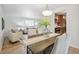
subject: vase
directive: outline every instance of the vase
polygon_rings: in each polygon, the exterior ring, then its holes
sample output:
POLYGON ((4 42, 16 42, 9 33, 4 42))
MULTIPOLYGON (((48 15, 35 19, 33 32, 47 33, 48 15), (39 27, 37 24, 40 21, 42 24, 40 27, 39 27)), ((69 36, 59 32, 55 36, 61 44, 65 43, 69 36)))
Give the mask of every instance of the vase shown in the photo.
POLYGON ((45 36, 49 36, 50 31, 46 26, 43 31, 43 33, 45 36))

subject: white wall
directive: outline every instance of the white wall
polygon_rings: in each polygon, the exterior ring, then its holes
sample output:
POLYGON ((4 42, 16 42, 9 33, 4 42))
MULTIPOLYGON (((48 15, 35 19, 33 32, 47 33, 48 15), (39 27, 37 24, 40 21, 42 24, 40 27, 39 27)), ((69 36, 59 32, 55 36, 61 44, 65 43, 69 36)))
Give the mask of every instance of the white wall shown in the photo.
POLYGON ((35 18, 40 18, 41 7, 43 7, 43 4, 42 6, 40 5, 34 4, 36 5, 32 4, 18 4, 20 5, 15 4, 7 5, 9 4, 5 4, 3 5, 2 5, 6 16, 11 16, 18 17, 22 17, 35 18))
POLYGON ((3 16, 2 6, 0 4, 0 52, 2 47, 3 42, 3 38, 2 37, 3 33, 2 28, 2 24, 1 20, 3 16))
POLYGON ((75 10, 73 17, 74 17, 76 18, 73 18, 72 23, 71 22, 72 26, 71 32, 72 30, 71 34, 72 38, 71 36, 70 46, 75 47, 73 48, 78 48, 79 50, 79 4, 77 7, 76 5, 74 12, 75 10))
POLYGON ((68 14, 66 15, 66 22, 67 23, 66 26, 67 26, 66 28, 67 28, 67 32, 66 32, 66 39, 65 40, 63 40, 63 42, 64 44, 61 44, 61 42, 60 43, 61 45, 60 46, 61 49, 64 46, 64 48, 62 49, 62 53, 67 53, 67 52, 69 45, 74 45, 74 46, 78 46, 79 47, 79 44, 78 44, 79 40, 78 40, 78 37, 77 34, 78 34, 78 10, 77 10, 78 8, 77 7, 78 7, 77 5, 68 5, 69 6, 59 7, 59 8, 56 8, 53 10, 54 13, 56 13, 56 12, 60 12, 60 11, 66 12, 68 14), (63 52, 63 50, 65 51, 63 52), (62 45, 64 45, 62 46, 62 45), (65 50, 64 49, 65 49, 65 50))

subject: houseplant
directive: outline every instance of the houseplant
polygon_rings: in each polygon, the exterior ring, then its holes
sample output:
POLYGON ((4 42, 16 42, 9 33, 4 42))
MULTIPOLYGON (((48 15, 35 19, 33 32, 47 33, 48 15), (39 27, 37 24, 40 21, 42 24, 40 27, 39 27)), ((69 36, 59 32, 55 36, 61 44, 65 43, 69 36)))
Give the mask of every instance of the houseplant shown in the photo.
POLYGON ((50 32, 49 31, 48 26, 50 25, 50 21, 49 21, 48 17, 46 17, 42 18, 39 22, 39 26, 45 27, 44 28, 43 32, 46 33, 50 32))

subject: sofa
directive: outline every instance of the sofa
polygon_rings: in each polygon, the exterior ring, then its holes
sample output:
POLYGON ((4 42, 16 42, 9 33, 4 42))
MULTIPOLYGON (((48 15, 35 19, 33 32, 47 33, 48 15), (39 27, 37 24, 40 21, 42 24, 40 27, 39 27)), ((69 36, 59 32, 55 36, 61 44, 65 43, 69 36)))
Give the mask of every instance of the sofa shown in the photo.
POLYGON ((9 36, 8 37, 10 42, 15 42, 19 41, 22 36, 22 32, 16 31, 9 31, 9 36))

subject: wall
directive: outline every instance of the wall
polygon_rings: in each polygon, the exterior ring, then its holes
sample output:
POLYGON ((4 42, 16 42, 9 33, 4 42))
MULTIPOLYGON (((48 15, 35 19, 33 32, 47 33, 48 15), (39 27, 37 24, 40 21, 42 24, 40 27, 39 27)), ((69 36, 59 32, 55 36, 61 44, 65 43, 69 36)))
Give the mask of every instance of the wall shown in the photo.
POLYGON ((75 47, 73 48, 78 48, 79 50, 79 4, 77 7, 76 5, 74 12, 75 10, 73 17, 74 17, 76 18, 73 18, 72 25, 72 30, 71 28, 72 33, 71 31, 72 38, 71 36, 70 46, 75 47))
POLYGON ((9 4, 5 4, 3 5, 2 5, 6 16, 21 17, 25 17, 32 18, 40 18, 39 14, 40 16, 41 7, 43 7, 43 6, 35 4, 36 5, 32 4, 34 5, 30 4, 25 5, 27 4, 18 4, 20 5, 15 4, 7 5, 9 4))
POLYGON ((5 16, 6 25, 6 29, 10 29, 10 28, 14 27, 14 28, 18 26, 14 23, 23 22, 24 22, 24 20, 28 19, 26 18, 31 18, 32 20, 36 20, 40 18, 41 17, 39 13, 37 13, 38 9, 37 12, 35 8, 37 8, 32 5, 31 6, 25 5, 3 5, 3 7, 5 14, 6 18, 5 16), (33 7, 32 8, 32 6, 33 6, 33 7))
POLYGON ((0 4, 0 52, 2 47, 3 41, 3 36, 2 38, 3 33, 2 28, 2 24, 1 20, 3 16, 2 6, 0 4))
POLYGON ((78 27, 77 26, 78 26, 78 10, 77 10, 77 7, 78 7, 77 5, 68 5, 69 6, 59 7, 59 8, 56 8, 53 10, 53 13, 56 13, 56 12, 64 12, 68 14, 66 15, 66 22, 67 23, 66 26, 67 26, 66 39, 64 40, 62 42, 64 42, 64 44, 61 44, 61 42, 59 41, 61 45, 59 46, 62 48, 64 46, 64 48, 62 49, 62 53, 67 53, 68 52, 68 47, 69 47, 69 45, 78 46, 79 47, 78 45, 79 45, 78 42, 79 42, 77 34, 78 34, 78 27), (64 45, 62 46, 62 45, 64 45), (64 50, 64 51, 63 51, 64 50))

